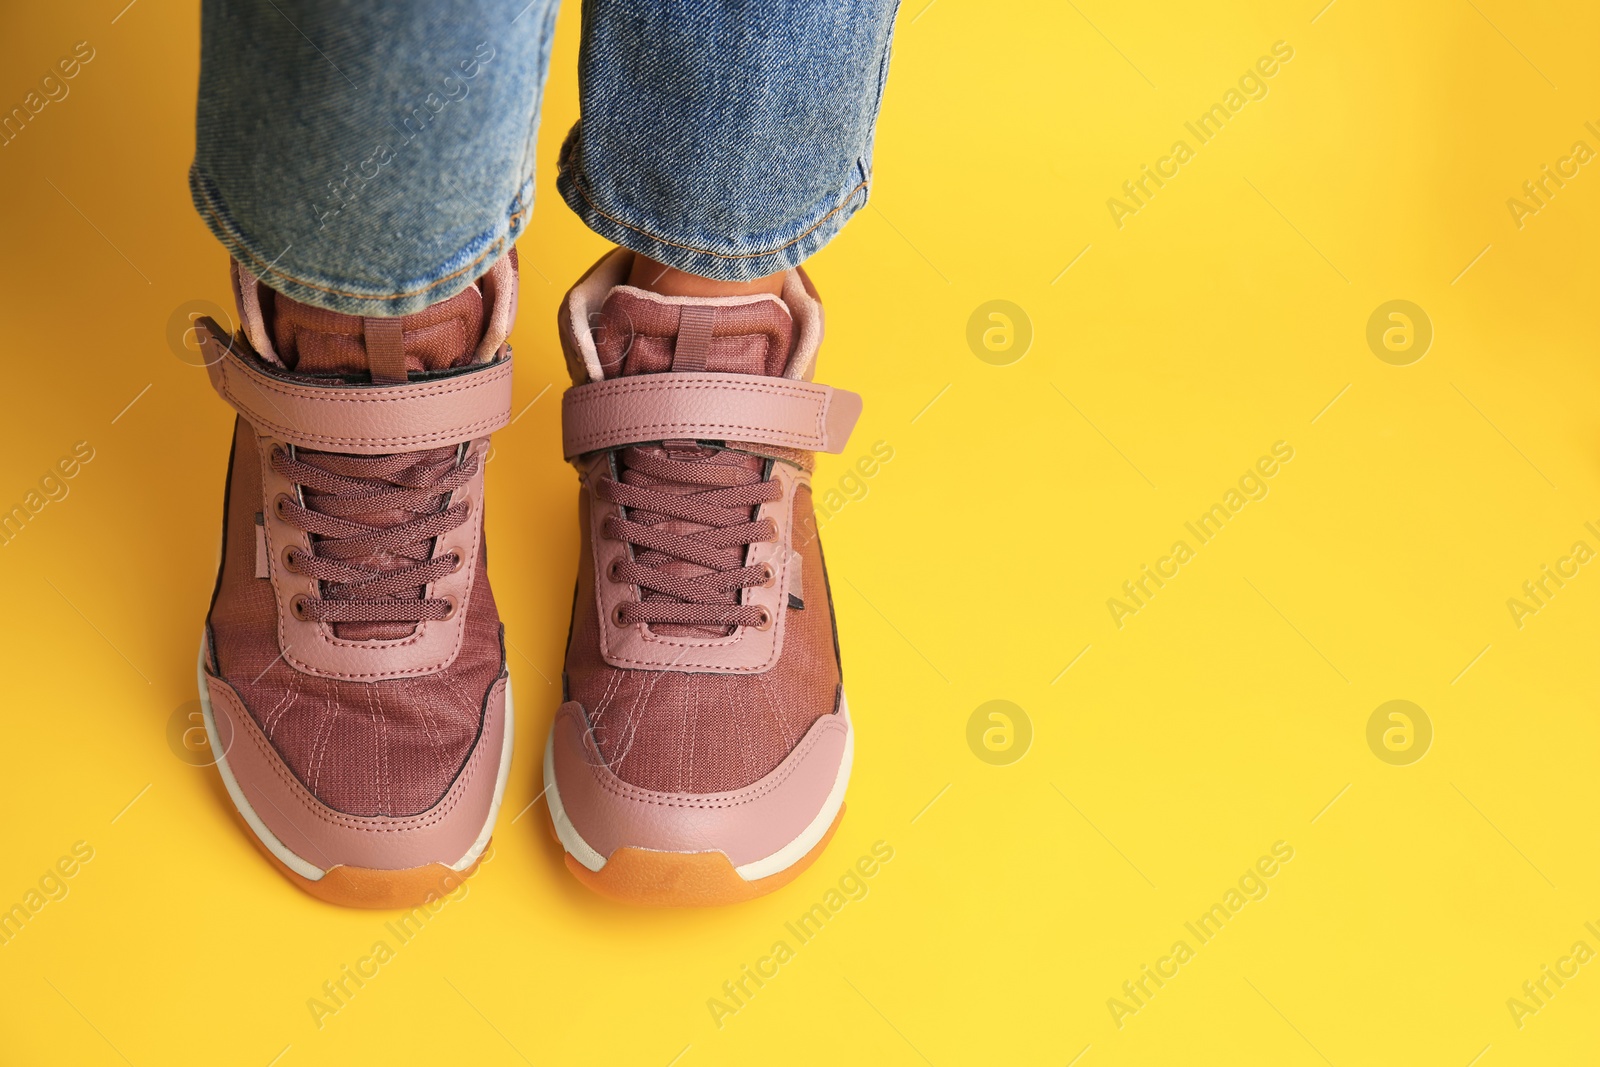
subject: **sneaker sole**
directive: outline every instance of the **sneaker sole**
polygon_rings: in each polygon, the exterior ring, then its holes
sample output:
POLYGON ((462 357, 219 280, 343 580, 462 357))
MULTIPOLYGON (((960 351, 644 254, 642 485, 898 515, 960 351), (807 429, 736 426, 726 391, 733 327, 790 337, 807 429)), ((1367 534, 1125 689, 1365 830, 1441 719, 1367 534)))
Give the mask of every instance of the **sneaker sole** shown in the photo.
POLYGON ((206 681, 206 650, 203 638, 197 670, 199 695, 208 742, 224 785, 238 817, 259 851, 292 883, 314 898, 344 907, 378 909, 413 907, 445 895, 474 873, 489 845, 508 779, 513 748, 514 716, 511 681, 508 674, 505 692, 505 728, 501 756, 492 802, 485 824, 466 855, 455 864, 433 863, 405 869, 374 869, 340 864, 324 870, 294 853, 264 824, 245 798, 229 766, 216 729, 206 681))
MULTIPOLYGON (((737 903, 763 896, 788 884, 816 861, 831 840, 845 813, 844 796, 853 763, 853 730, 852 726, 835 782, 818 815, 795 839, 768 857, 736 867, 722 851, 676 852, 627 846, 616 849, 609 858, 601 857, 580 835, 567 816, 554 780, 554 731, 547 740, 543 763, 545 792, 550 812, 549 829, 563 850, 564 863, 577 880, 600 895, 629 904, 677 907, 707 907, 737 903)), ((841 700, 841 711, 848 717, 848 704, 841 700)))

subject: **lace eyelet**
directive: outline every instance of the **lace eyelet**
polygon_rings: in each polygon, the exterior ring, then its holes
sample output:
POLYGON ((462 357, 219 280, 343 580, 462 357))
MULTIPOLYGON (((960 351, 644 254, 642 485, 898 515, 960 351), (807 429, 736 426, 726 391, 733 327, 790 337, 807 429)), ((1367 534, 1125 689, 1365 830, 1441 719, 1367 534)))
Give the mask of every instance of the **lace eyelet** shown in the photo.
POLYGON ((760 584, 761 588, 771 588, 776 583, 776 571, 769 562, 762 565, 763 571, 763 579, 760 584))
POLYGON ((625 557, 618 557, 609 564, 607 570, 607 577, 611 582, 621 584, 623 580, 620 576, 619 572, 621 567, 625 561, 625 557))
POLYGON ((618 604, 613 610, 611 616, 611 620, 616 627, 625 627, 629 624, 625 621, 624 616, 625 604, 618 604))
POLYGON ((291 545, 286 547, 281 555, 281 564, 285 571, 295 574, 300 573, 296 564, 296 551, 295 547, 291 545))
POLYGON ((286 494, 281 493, 274 499, 273 506, 273 510, 275 515, 278 519, 286 521, 286 517, 284 511, 285 505, 292 502, 290 497, 286 494))
POLYGON ((452 550, 449 554, 453 561, 453 564, 450 573, 458 573, 464 565, 465 561, 461 552, 452 550))
POLYGON ((774 617, 773 612, 764 605, 759 608, 761 615, 761 621, 756 624, 753 628, 759 631, 765 631, 770 630, 774 622, 774 617))
POLYGON ((453 618, 457 614, 458 606, 457 598, 448 596, 443 598, 447 602, 448 606, 446 612, 442 617, 440 621, 447 621, 453 618))
POLYGON ((306 603, 308 598, 303 595, 296 595, 291 599, 290 606, 291 613, 296 620, 304 622, 310 621, 306 615, 306 603))

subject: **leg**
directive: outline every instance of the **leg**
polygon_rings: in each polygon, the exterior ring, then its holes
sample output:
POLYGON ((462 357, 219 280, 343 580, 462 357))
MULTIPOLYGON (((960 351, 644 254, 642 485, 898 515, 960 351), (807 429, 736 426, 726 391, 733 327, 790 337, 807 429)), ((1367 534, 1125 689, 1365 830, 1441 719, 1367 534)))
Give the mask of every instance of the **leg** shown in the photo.
POLYGON ((620 245, 689 274, 717 280, 750 281, 794 268, 828 242, 868 198, 874 126, 886 74, 896 0, 743 0, 641 5, 614 0, 586 0, 579 75, 582 118, 562 148, 558 186, 566 201, 592 229, 620 245))
POLYGON ((332 3, 207 1, 204 6, 196 158, 190 178, 195 207, 234 259, 277 291, 305 304, 355 315, 394 316, 415 312, 463 290, 507 251, 525 226, 533 199, 534 141, 556 7, 554 0, 507 0, 467 5, 342 0, 332 3))
POLYGON ((640 903, 711 904, 746 899, 787 883, 822 851, 841 817, 853 746, 826 574, 812 510, 810 482, 814 451, 840 452, 860 410, 859 397, 810 383, 822 330, 821 305, 799 263, 832 237, 868 194, 872 132, 888 56, 894 1, 694 3, 664 10, 593 0, 586 4, 581 66, 583 117, 561 153, 560 192, 590 226, 623 246, 599 262, 569 294, 559 321, 574 384, 564 403, 564 450, 580 471, 583 541, 563 703, 546 749, 545 776, 552 818, 573 874, 601 893, 640 903))
POLYGON ((202 215, 232 255, 241 326, 237 336, 206 319, 197 324, 213 384, 238 411, 225 510, 223 560, 202 646, 200 684, 210 742, 229 794, 257 844, 300 887, 329 901, 360 906, 407 906, 450 891, 483 857, 507 778, 514 722, 499 619, 487 575, 483 528, 483 466, 489 435, 510 417, 509 331, 517 297, 513 242, 529 211, 532 139, 555 5, 545 0, 447 6, 354 0, 335 3, 209 3, 204 7, 204 55, 192 195, 202 215))

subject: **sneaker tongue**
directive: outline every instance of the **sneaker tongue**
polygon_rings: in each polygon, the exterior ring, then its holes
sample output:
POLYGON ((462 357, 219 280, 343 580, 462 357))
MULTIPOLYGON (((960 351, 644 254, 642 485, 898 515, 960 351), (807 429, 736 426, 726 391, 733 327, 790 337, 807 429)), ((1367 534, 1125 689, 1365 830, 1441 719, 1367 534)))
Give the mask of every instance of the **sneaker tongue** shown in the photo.
POLYGON ((591 327, 605 378, 670 371, 696 371, 781 376, 789 365, 794 324, 788 307, 776 297, 768 294, 734 298, 668 297, 623 284, 611 290, 591 327))
POLYGON ((398 381, 403 373, 441 370, 469 364, 484 333, 484 300, 476 283, 457 295, 401 318, 367 318, 310 307, 275 292, 265 314, 277 354, 287 368, 303 375, 347 375, 372 373, 375 380, 398 381))
MULTIPOLYGON (((394 640, 408 637, 415 630, 412 623, 360 621, 332 623, 335 636, 349 640, 394 640)), ((352 564, 385 572, 427 561, 431 555, 429 542, 422 542, 406 551, 394 550, 376 552, 350 558, 352 564)), ((416 518, 421 512, 390 508, 352 514, 345 517, 355 522, 378 527, 391 527, 416 518)), ((412 458, 421 464, 447 464, 455 461, 457 449, 452 445, 413 454, 412 458)), ((335 463, 341 456, 301 449, 297 454, 301 460, 313 466, 327 466, 330 462, 321 457, 332 456, 335 463)), ((307 488, 304 492, 306 506, 317 511, 324 495, 307 488)), ((422 599, 424 588, 419 586, 393 596, 397 599, 422 599)), ((431 512, 447 506, 447 496, 440 492, 434 506, 424 509, 431 512)))
MULTIPOLYGON (((788 365, 792 350, 793 320, 788 307, 779 298, 764 294, 743 298, 666 297, 626 285, 612 289, 591 326, 602 370, 607 379, 638 374, 697 371, 774 376, 782 376, 788 365)), ((757 478, 765 464, 759 457, 702 446, 692 441, 668 441, 656 450, 674 459, 745 468, 757 478)), ((638 560, 679 577, 698 577, 708 572, 703 567, 653 551, 638 550, 638 560)), ((724 628, 656 623, 651 630, 662 635, 717 637, 725 632, 724 628)), ((682 520, 635 514, 635 519, 675 534, 692 535, 704 527, 682 520)), ((662 492, 678 495, 703 491, 705 486, 664 484, 629 470, 624 458, 624 480, 648 484, 662 492)), ((672 599, 662 594, 649 592, 645 600, 672 599)), ((726 603, 737 599, 729 593, 726 603)))
MULTIPOLYGON (((264 314, 278 357, 294 375, 312 376, 370 375, 374 382, 401 382, 408 373, 442 370, 471 363, 485 328, 484 299, 476 283, 457 295, 408 316, 377 319, 328 311, 273 293, 264 314)), ((388 622, 346 622, 333 624, 335 635, 348 640, 401 639, 413 632, 411 624, 388 622)), ((425 545, 406 553, 380 553, 351 560, 357 565, 389 570, 427 560, 425 545)), ((376 526, 395 525, 416 517, 409 511, 390 509, 348 516, 354 521, 376 526)), ((445 462, 452 458, 456 446, 446 446, 416 456, 420 462, 445 462)), ((319 452, 302 450, 301 457, 317 466, 319 452)), ((319 494, 307 491, 307 505, 316 509, 319 494)), ((423 591, 420 587, 409 596, 420 599, 423 591)))

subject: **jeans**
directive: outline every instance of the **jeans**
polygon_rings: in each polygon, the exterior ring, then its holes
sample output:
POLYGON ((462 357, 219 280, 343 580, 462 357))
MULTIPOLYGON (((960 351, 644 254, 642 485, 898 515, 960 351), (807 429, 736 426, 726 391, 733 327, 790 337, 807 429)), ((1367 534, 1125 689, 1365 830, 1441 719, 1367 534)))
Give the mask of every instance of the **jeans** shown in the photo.
MULTIPOLYGON (((274 289, 296 300, 353 315, 407 315, 465 288, 509 248, 524 228, 533 204, 536 132, 556 10, 555 0, 204 0, 196 157, 189 177, 194 204, 226 250, 274 289)), ((579 67, 581 117, 559 154, 557 188, 570 207, 600 236, 684 271, 722 280, 749 280, 794 266, 824 245, 868 199, 874 126, 885 79, 896 0, 584 0, 579 67)))

